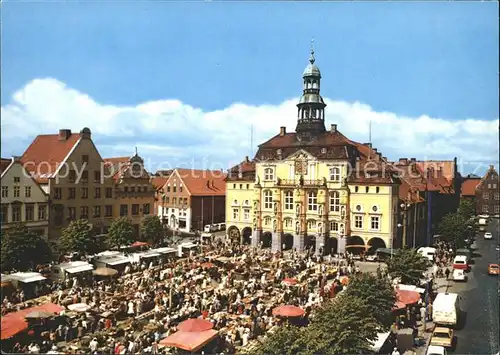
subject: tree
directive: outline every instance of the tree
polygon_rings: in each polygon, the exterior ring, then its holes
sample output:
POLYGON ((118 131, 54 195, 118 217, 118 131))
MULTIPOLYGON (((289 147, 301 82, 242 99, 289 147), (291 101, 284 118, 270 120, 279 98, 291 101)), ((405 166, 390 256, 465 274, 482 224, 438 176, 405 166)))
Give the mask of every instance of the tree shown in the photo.
POLYGON ((22 271, 33 269, 36 265, 45 263, 51 260, 52 255, 50 247, 45 239, 29 230, 24 223, 18 223, 8 230, 2 235, 1 246, 1 264, 3 270, 10 270, 14 269, 22 271))
POLYGON ((134 242, 134 230, 131 221, 125 217, 121 217, 121 218, 114 220, 109 228, 108 233, 106 239, 107 245, 111 248, 119 249, 122 246, 128 246, 134 242))
POLYGON ((341 294, 332 300, 327 301, 321 306, 315 310, 314 317, 306 332, 308 349, 314 354, 324 354, 329 355, 370 353, 372 344, 377 338, 377 334, 380 328, 379 323, 370 312, 370 308, 367 303, 363 299, 345 294, 341 294))
POLYGON ((473 201, 468 199, 462 199, 459 206, 458 210, 458 214, 459 214, 467 221, 468 221, 475 217, 476 213, 476 207, 473 201))
POLYGON ((349 287, 346 288, 345 295, 359 298, 365 300, 369 309, 370 309, 369 314, 372 314, 383 330, 388 330, 392 323, 392 310, 396 301, 396 296, 395 291, 387 277, 380 272, 376 275, 368 273, 362 273, 356 276, 349 281, 349 287))
POLYGON ((443 240, 448 242, 452 244, 455 248, 460 248, 466 246, 466 240, 469 235, 469 226, 468 221, 462 214, 458 213, 449 213, 444 216, 441 221, 439 225, 439 231, 442 236, 443 240))
POLYGON ((249 349, 249 353, 257 355, 285 355, 304 354, 302 355, 313 354, 307 348, 307 328, 301 328, 287 324, 280 327, 272 333, 268 333, 262 342, 260 342, 256 349, 249 349))
POLYGON ((387 260, 387 270, 389 275, 393 278, 400 278, 402 284, 419 285, 422 278, 430 265, 429 260, 423 256, 414 249, 399 249, 393 256, 393 257, 387 260))
POLYGON ((85 255, 96 251, 96 244, 91 234, 92 229, 87 220, 80 219, 71 222, 67 228, 63 229, 60 239, 60 250, 64 252, 78 252, 85 255))
POLYGON ((141 227, 142 236, 143 240, 146 240, 150 242, 154 245, 158 244, 162 239, 164 235, 164 230, 161 222, 158 216, 147 216, 143 221, 141 227))

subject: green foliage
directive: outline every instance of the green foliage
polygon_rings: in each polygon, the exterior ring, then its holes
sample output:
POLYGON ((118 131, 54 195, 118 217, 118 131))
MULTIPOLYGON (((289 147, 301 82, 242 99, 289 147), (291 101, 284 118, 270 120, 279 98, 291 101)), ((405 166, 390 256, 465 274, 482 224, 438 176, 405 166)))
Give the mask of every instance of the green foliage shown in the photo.
POLYGON ((336 297, 335 299, 325 302, 322 306, 315 310, 315 315, 311 325, 307 328, 307 341, 308 349, 314 354, 324 354, 328 355, 369 353, 373 342, 377 339, 377 334, 380 328, 379 324, 371 313, 371 308, 363 299, 342 294, 336 297))
POLYGON ((159 244, 162 239, 164 235, 164 230, 161 222, 158 216, 147 216, 143 221, 141 227, 142 239, 149 242, 153 245, 159 244))
POLYGON ((301 328, 290 325, 285 325, 280 327, 272 333, 267 335, 264 341, 261 342, 256 349, 252 349, 251 353, 255 355, 288 355, 301 354, 305 355, 313 353, 307 349, 307 342, 308 338, 307 334, 307 328, 301 328))
POLYGON ((405 284, 418 285, 423 277, 423 275, 427 270, 430 265, 429 260, 424 257, 414 249, 399 249, 393 256, 393 257, 387 260, 387 268, 389 275, 393 278, 401 278, 401 283, 405 284))
POLYGON ((31 231, 23 223, 19 223, 3 233, 1 243, 1 262, 2 270, 10 270, 15 269, 20 271, 24 271, 32 269, 38 265, 45 263, 51 260, 52 255, 50 247, 46 240, 41 236, 37 235, 31 231))
POLYGON ((462 214, 458 213, 449 213, 443 217, 439 225, 439 233, 443 236, 443 240, 448 242, 452 244, 455 248, 463 248, 466 244, 465 240, 468 237, 470 232, 468 226, 469 226, 468 221, 462 214))
POLYGON ((117 249, 123 246, 128 246, 134 242, 134 230, 132 224, 130 220, 124 217, 114 220, 109 229, 106 240, 107 245, 111 248, 117 249))
POLYGON ((468 199, 462 199, 460 202, 459 208, 457 213, 461 215, 466 221, 468 221, 474 217, 476 213, 476 209, 475 205, 473 201, 468 199))
POLYGON ((392 309, 395 303, 396 299, 395 291, 388 278, 381 274, 379 275, 375 275, 368 273, 361 273, 350 280, 348 286, 344 295, 362 299, 366 302, 369 309, 369 314, 373 315, 379 324, 381 329, 388 330, 392 323, 392 309))
POLYGON ((82 254, 88 254, 93 253, 97 251, 96 244, 92 235, 92 230, 87 220, 80 219, 71 222, 67 228, 63 229, 59 242, 59 249, 63 252, 78 252, 82 254))

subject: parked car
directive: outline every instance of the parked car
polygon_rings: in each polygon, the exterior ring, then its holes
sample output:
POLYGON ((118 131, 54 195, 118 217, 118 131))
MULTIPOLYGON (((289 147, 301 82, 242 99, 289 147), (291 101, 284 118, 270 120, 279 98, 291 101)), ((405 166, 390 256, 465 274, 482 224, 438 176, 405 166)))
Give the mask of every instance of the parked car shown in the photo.
POLYGON ((488 267, 488 274, 491 275, 499 275, 499 265, 497 264, 489 264, 488 267))
POLYGON ((489 232, 485 232, 484 235, 484 239, 488 240, 492 239, 492 233, 489 232))
POLYGON ((467 276, 464 271, 465 270, 458 269, 454 269, 453 272, 453 281, 467 281, 467 276))
POLYGON ((452 329, 444 327, 436 327, 433 332, 430 343, 430 345, 439 346, 441 346, 445 348, 453 348, 454 346, 454 332, 452 329))
POLYGON ((458 269, 466 271, 470 270, 469 269, 468 260, 466 256, 464 255, 456 255, 453 261, 453 269, 458 269))
POLYGON ((428 348, 426 355, 447 355, 447 352, 445 347, 441 346, 430 345, 428 348))

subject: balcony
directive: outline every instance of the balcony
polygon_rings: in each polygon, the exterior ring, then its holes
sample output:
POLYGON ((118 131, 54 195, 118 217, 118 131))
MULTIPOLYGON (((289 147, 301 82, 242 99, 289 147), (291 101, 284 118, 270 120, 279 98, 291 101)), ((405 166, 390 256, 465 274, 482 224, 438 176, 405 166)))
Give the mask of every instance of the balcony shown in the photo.
POLYGON ((277 183, 275 184, 278 186, 293 187, 297 187, 301 186, 306 187, 312 187, 316 188, 325 186, 326 182, 324 179, 314 179, 310 180, 304 179, 278 179, 277 183))

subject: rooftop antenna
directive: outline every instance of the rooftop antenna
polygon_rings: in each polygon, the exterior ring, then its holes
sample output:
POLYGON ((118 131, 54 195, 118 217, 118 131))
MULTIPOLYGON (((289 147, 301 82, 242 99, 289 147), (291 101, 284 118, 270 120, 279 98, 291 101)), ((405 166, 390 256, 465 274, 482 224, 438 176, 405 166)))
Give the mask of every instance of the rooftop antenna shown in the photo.
POLYGON ((371 118, 369 121, 369 149, 370 147, 368 154, 369 152, 368 157, 369 160, 371 157, 372 146, 370 145, 372 145, 371 128, 371 118))

